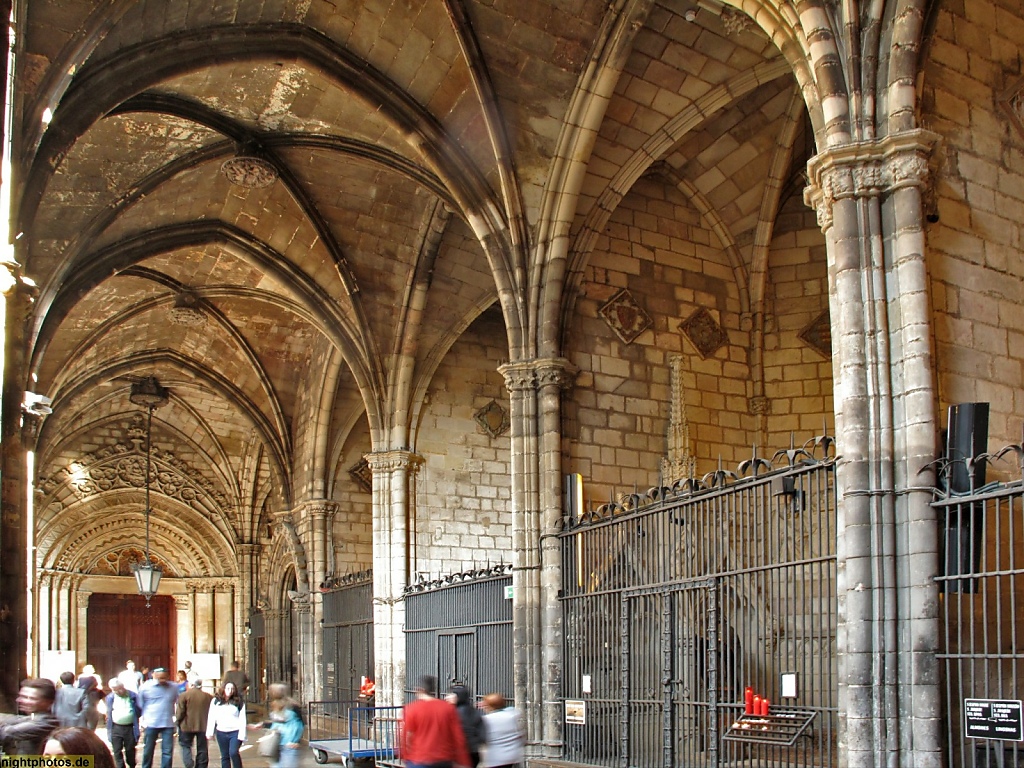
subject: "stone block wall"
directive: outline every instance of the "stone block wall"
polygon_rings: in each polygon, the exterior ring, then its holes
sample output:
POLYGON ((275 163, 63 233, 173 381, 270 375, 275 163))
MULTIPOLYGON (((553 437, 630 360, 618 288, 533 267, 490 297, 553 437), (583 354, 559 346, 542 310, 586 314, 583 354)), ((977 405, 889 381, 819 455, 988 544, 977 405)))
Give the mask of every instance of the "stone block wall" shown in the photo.
MULTIPOLYGON (((923 126, 943 137, 937 154, 936 205, 931 212, 939 218, 927 227, 927 254, 935 328, 935 357, 941 425, 946 426, 946 410, 950 404, 979 401, 991 402, 989 450, 1021 441, 1024 401, 1024 258, 1021 239, 1021 212, 1024 208, 1024 140, 1021 51, 1024 46, 1024 24, 1019 3, 1008 0, 976 0, 941 5, 935 16, 934 32, 923 78, 923 126)), ((1017 474, 1009 464, 996 464, 991 472, 1017 474)))
POLYGON ((777 219, 768 263, 767 314, 764 348, 764 391, 767 403, 765 450, 773 451, 789 446, 791 432, 797 445, 820 434, 826 424, 831 435, 834 421, 832 389, 832 364, 830 350, 828 283, 824 238, 816 222, 815 214, 797 198, 791 198, 777 219))
POLYGON ((755 423, 748 413, 748 334, 741 330, 740 305, 733 273, 714 234, 702 226, 698 212, 675 190, 654 180, 641 180, 614 213, 584 273, 566 356, 581 370, 574 389, 568 395, 566 438, 569 470, 583 474, 587 504, 598 505, 619 494, 646 489, 659 481, 659 467, 667 452, 666 432, 671 414, 670 357, 682 355, 681 379, 691 446, 698 475, 716 468, 719 455, 728 466, 749 456, 749 434, 755 423), (650 317, 651 326, 629 343, 620 338, 598 312, 621 289, 627 289, 638 306, 650 317), (727 334, 727 344, 703 358, 678 328, 702 307, 727 334))
POLYGON ((449 351, 432 380, 418 427, 414 451, 424 459, 416 480, 417 485, 411 571, 414 579, 419 575, 429 578, 511 560, 511 539, 512 523, 510 430, 492 437, 473 416, 493 401, 507 413, 510 399, 501 374, 496 370, 507 356, 506 332, 497 308, 493 306, 477 319, 449 351))

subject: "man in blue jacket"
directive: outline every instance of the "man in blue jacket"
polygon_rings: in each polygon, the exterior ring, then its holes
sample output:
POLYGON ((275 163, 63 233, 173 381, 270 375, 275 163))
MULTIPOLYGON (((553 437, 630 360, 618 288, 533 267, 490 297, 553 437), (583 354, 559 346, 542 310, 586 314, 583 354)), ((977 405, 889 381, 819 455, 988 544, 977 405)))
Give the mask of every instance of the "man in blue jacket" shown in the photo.
POLYGON ((162 753, 161 758, 161 768, 172 768, 174 731, 176 726, 175 711, 178 690, 176 685, 171 685, 168 670, 162 666, 153 670, 153 677, 141 687, 138 696, 145 728, 142 768, 152 768, 156 739, 160 736, 162 753))
POLYGON ((123 681, 115 677, 107 682, 112 692, 105 698, 108 739, 113 752, 116 768, 136 768, 136 747, 139 735, 139 718, 141 710, 136 692, 125 689, 123 681))

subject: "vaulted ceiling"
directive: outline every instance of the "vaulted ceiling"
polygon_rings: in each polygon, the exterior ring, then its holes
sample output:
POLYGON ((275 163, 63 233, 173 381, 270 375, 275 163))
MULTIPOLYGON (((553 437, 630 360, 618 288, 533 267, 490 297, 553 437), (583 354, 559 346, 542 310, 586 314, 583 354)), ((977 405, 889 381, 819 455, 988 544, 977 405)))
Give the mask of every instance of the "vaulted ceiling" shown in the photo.
POLYGON ((17 48, 14 178, 18 188, 17 257, 39 288, 29 328, 31 389, 54 398, 54 410, 38 430, 39 474, 70 483, 67 467, 77 461, 101 463, 126 444, 141 411, 128 400, 132 382, 153 374, 171 391, 170 404, 154 414, 154 448, 177 458, 183 476, 200 477, 231 500, 213 527, 252 541, 267 507, 285 508, 313 491, 295 487, 296 440, 309 440, 311 413, 335 445, 364 417, 376 439, 401 444, 412 427, 394 422, 458 336, 488 307, 505 315, 511 358, 528 353, 537 320, 529 299, 543 275, 538 239, 560 162, 582 163, 571 227, 566 311, 571 311, 571 285, 618 202, 644 174, 687 195, 727 249, 748 307, 762 299, 758 230, 799 187, 797 174, 811 143, 804 110, 790 67, 768 36, 732 7, 709 0, 605 1, 585 0, 31 0, 16 8, 17 48), (601 111, 580 107, 596 66, 615 79, 601 111), (567 125, 598 113, 590 146, 566 148, 567 125))

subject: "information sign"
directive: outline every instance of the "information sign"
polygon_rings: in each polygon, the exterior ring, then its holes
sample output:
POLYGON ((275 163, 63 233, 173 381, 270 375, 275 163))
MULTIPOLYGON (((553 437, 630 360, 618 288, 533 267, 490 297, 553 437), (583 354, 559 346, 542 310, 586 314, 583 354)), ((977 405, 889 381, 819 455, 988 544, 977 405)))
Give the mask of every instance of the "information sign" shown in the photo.
POLYGON ((1022 720, 1022 701, 1015 700, 964 699, 964 714, 965 732, 968 737, 1014 741, 1024 741, 1024 720, 1022 720))

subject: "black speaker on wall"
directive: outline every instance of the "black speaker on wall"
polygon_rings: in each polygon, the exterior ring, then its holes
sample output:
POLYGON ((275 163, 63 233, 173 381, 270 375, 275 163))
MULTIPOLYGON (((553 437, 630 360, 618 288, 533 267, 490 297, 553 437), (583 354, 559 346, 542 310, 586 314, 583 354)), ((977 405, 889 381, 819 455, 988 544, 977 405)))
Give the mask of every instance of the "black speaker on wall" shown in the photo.
MULTIPOLYGON (((950 406, 944 452, 949 468, 946 480, 951 497, 969 494, 985 484, 985 462, 975 462, 971 468, 968 461, 986 452, 988 437, 989 403, 964 403, 950 406)), ((984 526, 984 502, 966 500, 958 504, 952 504, 946 507, 943 537, 945 575, 950 576, 975 573, 981 567, 984 526)), ((974 593, 977 579, 965 578, 944 581, 945 591, 951 593, 974 593)))

